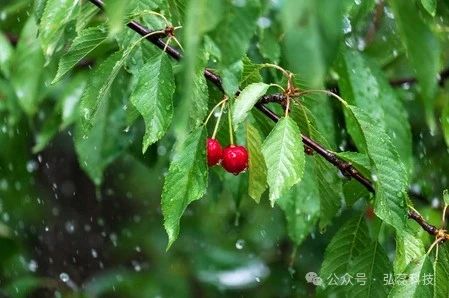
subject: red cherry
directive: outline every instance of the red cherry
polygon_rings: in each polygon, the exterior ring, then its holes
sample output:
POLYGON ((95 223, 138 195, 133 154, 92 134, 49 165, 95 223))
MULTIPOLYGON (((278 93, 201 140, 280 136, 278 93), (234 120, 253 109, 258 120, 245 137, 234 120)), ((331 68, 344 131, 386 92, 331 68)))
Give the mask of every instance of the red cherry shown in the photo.
POLYGON ((222 165, 224 169, 228 172, 235 174, 233 175, 237 175, 246 169, 248 164, 248 155, 247 151, 245 147, 241 146, 230 145, 223 150, 223 156, 222 165))
POLYGON ((207 141, 207 157, 208 165, 211 166, 217 165, 222 159, 223 154, 223 150, 221 145, 218 140, 210 138, 208 138, 207 141))

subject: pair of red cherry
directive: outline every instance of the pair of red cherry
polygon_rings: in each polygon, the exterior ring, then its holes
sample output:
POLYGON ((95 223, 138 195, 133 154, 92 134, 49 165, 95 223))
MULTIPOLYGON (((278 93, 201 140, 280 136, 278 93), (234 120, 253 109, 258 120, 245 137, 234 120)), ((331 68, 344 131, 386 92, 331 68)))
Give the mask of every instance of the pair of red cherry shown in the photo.
POLYGON ((248 154, 246 148, 242 146, 236 146, 232 144, 229 146, 223 149, 219 141, 213 138, 207 138, 207 157, 208 165, 211 166, 217 165, 221 162, 222 167, 228 172, 232 173, 235 175, 237 175, 246 169, 248 164, 248 154))

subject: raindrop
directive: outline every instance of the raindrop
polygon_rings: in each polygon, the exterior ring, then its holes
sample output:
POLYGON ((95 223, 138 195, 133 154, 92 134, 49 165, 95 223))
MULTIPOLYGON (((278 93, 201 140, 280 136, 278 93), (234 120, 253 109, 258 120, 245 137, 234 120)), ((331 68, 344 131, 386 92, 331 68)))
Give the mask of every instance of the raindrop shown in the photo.
POLYGON ((404 83, 401 85, 402 89, 407 90, 409 90, 411 87, 410 83, 406 83, 408 82, 404 83))
POLYGON ((363 38, 358 38, 357 44, 357 48, 358 50, 363 51, 365 49, 366 45, 365 39, 363 38))
POLYGON ((431 202, 432 209, 433 208, 438 208, 440 205, 440 200, 437 198, 433 198, 431 202))
POLYGON ((31 160, 27 162, 26 167, 27 171, 30 173, 31 173, 37 170, 38 166, 38 163, 36 161, 32 160, 31 160))
POLYGON ((389 8, 390 7, 386 6, 384 8, 384 12, 387 17, 391 19, 394 19, 395 18, 393 13, 392 12, 389 8))
POLYGON ((6 179, 2 179, 1 181, 0 179, 0 190, 7 190, 8 188, 8 183, 6 179))
POLYGON ((95 249, 91 249, 91 254, 93 258, 97 258, 98 256, 98 254, 96 250, 95 249))
POLYGON ((240 239, 236 241, 235 246, 236 248, 240 250, 244 248, 245 242, 243 239, 240 239))
POLYGON ((36 271, 38 267, 38 265, 36 261, 32 259, 28 264, 28 269, 32 272, 36 272, 36 271))
POLYGON ((132 261, 132 263, 133 267, 136 272, 140 272, 142 268, 140 264, 138 262, 134 261, 132 261))
POLYGON ((345 34, 349 34, 352 30, 352 27, 349 19, 346 15, 343 19, 343 31, 345 34))
POLYGON ((257 24, 260 28, 264 29, 270 27, 272 22, 269 18, 265 17, 261 17, 257 20, 257 24))
POLYGON ((73 222, 69 221, 65 223, 65 227, 66 231, 70 234, 73 234, 75 230, 75 226, 73 222))
POLYGON ((62 281, 65 283, 69 281, 70 279, 69 275, 67 273, 63 272, 59 275, 59 277, 61 280, 62 281))

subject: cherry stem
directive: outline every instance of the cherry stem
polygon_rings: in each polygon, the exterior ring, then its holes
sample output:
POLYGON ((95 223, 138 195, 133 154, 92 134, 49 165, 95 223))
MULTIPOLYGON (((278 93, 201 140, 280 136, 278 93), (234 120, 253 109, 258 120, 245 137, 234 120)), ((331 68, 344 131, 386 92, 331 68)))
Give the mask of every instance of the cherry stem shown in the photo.
POLYGON ((233 131, 232 126, 231 110, 231 106, 229 102, 228 104, 228 122, 230 138, 230 145, 234 145, 233 131))
POLYGON ((173 37, 171 35, 167 40, 167 41, 164 47, 163 52, 166 52, 167 47, 169 46, 170 42, 171 41, 173 37))
POLYGON ((219 107, 221 104, 225 103, 228 99, 228 98, 226 95, 223 100, 222 100, 214 106, 206 119, 204 125, 208 125, 207 124, 211 117, 215 109, 219 107))
POLYGON ((442 225, 444 228, 445 222, 445 217, 447 209, 449 205, 445 204, 443 211, 442 218, 442 225))
POLYGON ((180 49, 184 51, 184 49, 181 44, 175 36, 172 36, 172 38, 179 47, 180 49))
POLYGON ((141 41, 153 35, 163 33, 165 32, 161 30, 159 31, 154 31, 147 34, 143 36, 134 42, 131 46, 131 50, 135 48, 141 41))
POLYGON ((215 139, 218 129, 221 119, 226 103, 224 100, 221 107, 220 113, 216 122, 212 136, 212 139, 215 139))
POLYGON ((432 250, 435 246, 436 245, 440 244, 438 243, 440 242, 444 239, 442 238, 437 238, 432 244, 428 250, 426 254, 427 255, 429 255, 432 250))
POLYGON ((313 93, 321 93, 326 94, 339 100, 343 105, 347 105, 347 102, 342 98, 333 92, 327 90, 323 90, 319 89, 315 90, 311 89, 313 90, 308 90, 302 91, 296 95, 300 97, 301 96, 313 93))
POLYGON ((269 84, 271 87, 276 87, 280 89, 285 93, 286 89, 285 91, 285 87, 284 89, 281 85, 278 84, 273 83, 269 84))
POLYGON ((290 73, 281 67, 277 65, 269 63, 265 63, 261 65, 263 66, 261 67, 264 67, 273 68, 278 70, 282 72, 284 76, 288 78, 289 80, 290 76, 290 73))
POLYGON ((286 102, 285 113, 285 117, 289 117, 288 116, 290 105, 290 97, 288 94, 286 97, 286 102))
POLYGON ((165 16, 161 14, 154 11, 146 11, 146 13, 155 15, 160 17, 165 21, 166 25, 166 26, 170 26, 171 24, 165 16))

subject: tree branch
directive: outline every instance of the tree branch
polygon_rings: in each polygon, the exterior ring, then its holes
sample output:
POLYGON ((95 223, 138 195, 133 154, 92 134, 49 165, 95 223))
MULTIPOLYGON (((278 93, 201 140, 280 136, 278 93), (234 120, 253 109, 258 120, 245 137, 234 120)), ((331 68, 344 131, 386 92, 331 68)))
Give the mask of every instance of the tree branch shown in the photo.
MULTIPOLYGON (((326 149, 318 143, 304 135, 301 135, 302 140, 305 145, 314 151, 336 167, 346 176, 349 178, 353 178, 362 184, 366 189, 372 193, 375 192, 372 182, 349 163, 340 159, 332 152, 326 149)), ((256 104, 256 108, 258 109, 269 118, 275 122, 279 121, 279 116, 275 114, 272 110, 268 108, 265 104, 271 102, 281 102, 284 98, 284 94, 274 94, 262 97, 260 101, 256 104)), ((149 36, 146 39, 161 49, 166 51, 167 54, 178 61, 182 59, 182 54, 176 49, 166 44, 162 38, 166 35, 163 33, 155 35, 149 36)), ((408 216, 415 221, 427 232, 432 235, 437 235, 440 230, 426 221, 420 214, 413 210, 408 210, 408 216)), ((219 76, 209 69, 205 69, 204 76, 220 90, 224 90, 219 76)), ((135 21, 130 21, 127 26, 142 36, 149 35, 152 31, 135 21)), ((88 0, 102 10, 104 7, 103 1, 99 0, 88 0)), ((442 75, 440 79, 449 77, 449 69, 444 76, 442 75)), ((401 84, 408 83, 404 79, 401 84)), ((395 85, 394 81, 391 85, 395 85)))

